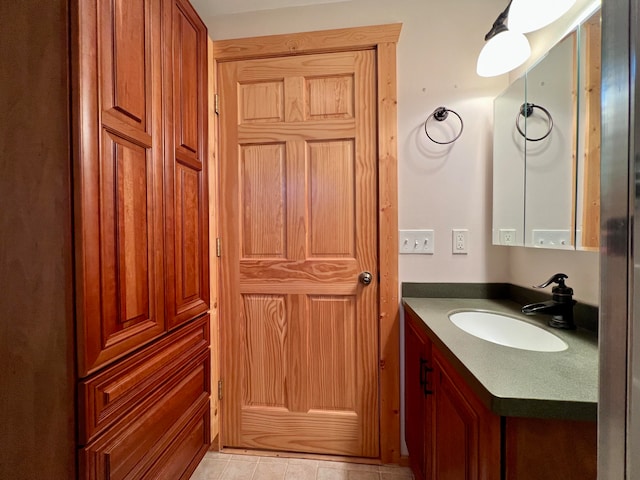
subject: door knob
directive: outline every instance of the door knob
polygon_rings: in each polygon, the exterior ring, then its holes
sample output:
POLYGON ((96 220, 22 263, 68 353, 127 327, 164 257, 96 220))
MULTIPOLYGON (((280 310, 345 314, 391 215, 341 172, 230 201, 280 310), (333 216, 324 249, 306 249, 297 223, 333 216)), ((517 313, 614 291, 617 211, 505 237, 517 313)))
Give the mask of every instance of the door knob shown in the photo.
POLYGON ((372 282, 373 278, 371 273, 366 271, 362 272, 359 276, 359 282, 366 286, 370 284, 372 282))

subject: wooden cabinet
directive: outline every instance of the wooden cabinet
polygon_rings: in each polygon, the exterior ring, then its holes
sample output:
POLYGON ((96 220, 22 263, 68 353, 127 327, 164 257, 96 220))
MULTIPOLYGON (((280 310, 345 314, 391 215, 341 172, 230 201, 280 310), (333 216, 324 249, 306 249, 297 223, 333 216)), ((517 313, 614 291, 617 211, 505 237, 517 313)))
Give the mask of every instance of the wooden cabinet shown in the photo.
POLYGON ((209 441, 209 397, 210 389, 209 326, 208 315, 179 330, 92 378, 81 383, 79 395, 81 408, 80 417, 81 468, 84 479, 159 478, 147 472, 172 468, 176 474, 169 478, 188 478, 207 448, 209 441), (168 465, 167 453, 182 459, 177 465, 168 465))
POLYGON ((209 272, 206 153, 207 111, 207 31, 191 5, 186 0, 174 0, 171 6, 171 34, 167 38, 168 44, 165 70, 172 73, 165 77, 165 97, 172 108, 166 115, 166 134, 165 138, 166 156, 165 172, 167 188, 165 194, 167 289, 167 322, 170 329, 208 310, 209 306, 209 272))
POLYGON ((78 436, 80 477, 89 479, 188 478, 210 443, 209 252, 206 152, 207 110, 207 30, 187 0, 78 0, 72 11, 72 45, 74 125, 74 192, 78 382, 78 436))
POLYGON ((165 333, 163 234, 163 157, 161 44, 160 2, 156 0, 78 0, 76 74, 77 88, 73 89, 76 115, 74 151, 77 345, 79 376, 84 377, 165 333))
POLYGON ((409 310, 405 309, 405 378, 406 440, 412 469, 417 480, 537 480, 543 478, 596 479, 596 451, 597 441, 596 422, 587 422, 550 419, 501 417, 488 410, 457 371, 429 339, 423 322, 409 310))
POLYGON ((417 479, 450 480, 500 480, 500 419, 489 411, 484 406, 467 387, 457 373, 446 361, 421 329, 419 322, 411 312, 405 311, 405 376, 406 439, 411 466, 417 479))

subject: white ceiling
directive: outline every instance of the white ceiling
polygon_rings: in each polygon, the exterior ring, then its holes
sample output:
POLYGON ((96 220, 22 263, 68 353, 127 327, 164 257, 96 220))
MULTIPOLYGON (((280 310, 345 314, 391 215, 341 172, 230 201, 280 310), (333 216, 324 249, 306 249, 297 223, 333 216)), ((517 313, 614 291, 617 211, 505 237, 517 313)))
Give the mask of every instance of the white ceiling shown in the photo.
POLYGON ((265 10, 271 10, 281 8, 343 2, 352 0, 191 0, 199 13, 204 17, 208 17, 265 10))

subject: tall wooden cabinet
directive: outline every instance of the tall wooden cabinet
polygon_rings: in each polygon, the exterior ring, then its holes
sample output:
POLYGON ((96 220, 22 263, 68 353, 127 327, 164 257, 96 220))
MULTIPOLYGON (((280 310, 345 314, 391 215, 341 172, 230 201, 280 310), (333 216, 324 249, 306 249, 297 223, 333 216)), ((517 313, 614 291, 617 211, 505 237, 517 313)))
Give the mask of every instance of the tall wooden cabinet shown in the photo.
POLYGON ((207 35, 205 27, 187 0, 78 0, 72 17, 74 136, 74 206, 76 261, 76 300, 78 383, 78 426, 80 478, 188 478, 209 444, 210 357, 209 346, 209 281, 206 158, 206 57, 207 35))

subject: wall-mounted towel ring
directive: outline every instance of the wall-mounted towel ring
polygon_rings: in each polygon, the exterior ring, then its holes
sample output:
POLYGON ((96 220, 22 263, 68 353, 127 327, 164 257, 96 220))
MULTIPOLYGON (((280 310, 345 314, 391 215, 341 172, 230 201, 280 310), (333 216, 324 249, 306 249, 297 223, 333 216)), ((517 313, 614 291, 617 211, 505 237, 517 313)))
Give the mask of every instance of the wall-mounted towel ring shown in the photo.
POLYGON ((424 123, 424 127, 425 133, 429 139, 435 143, 443 145, 450 144, 456 141, 461 135, 463 131, 464 126, 463 121, 459 114, 452 110, 448 109, 444 107, 437 107, 427 118, 424 123), (449 112, 454 114, 458 119, 460 123, 460 129, 456 136, 452 140, 444 142, 436 140, 429 135, 427 124, 431 118, 433 118, 438 121, 441 122, 447 119, 449 112))
POLYGON ((516 126, 518 131, 526 140, 534 142, 540 141, 546 138, 551 132, 553 128, 553 120, 552 116, 548 110, 542 106, 531 103, 523 103, 520 108, 520 109, 516 118, 516 126), (548 128, 547 132, 542 136, 538 138, 531 138, 527 137, 525 133, 521 129, 519 121, 521 116, 527 118, 531 116, 535 108, 539 109, 546 114, 547 118, 548 128))

